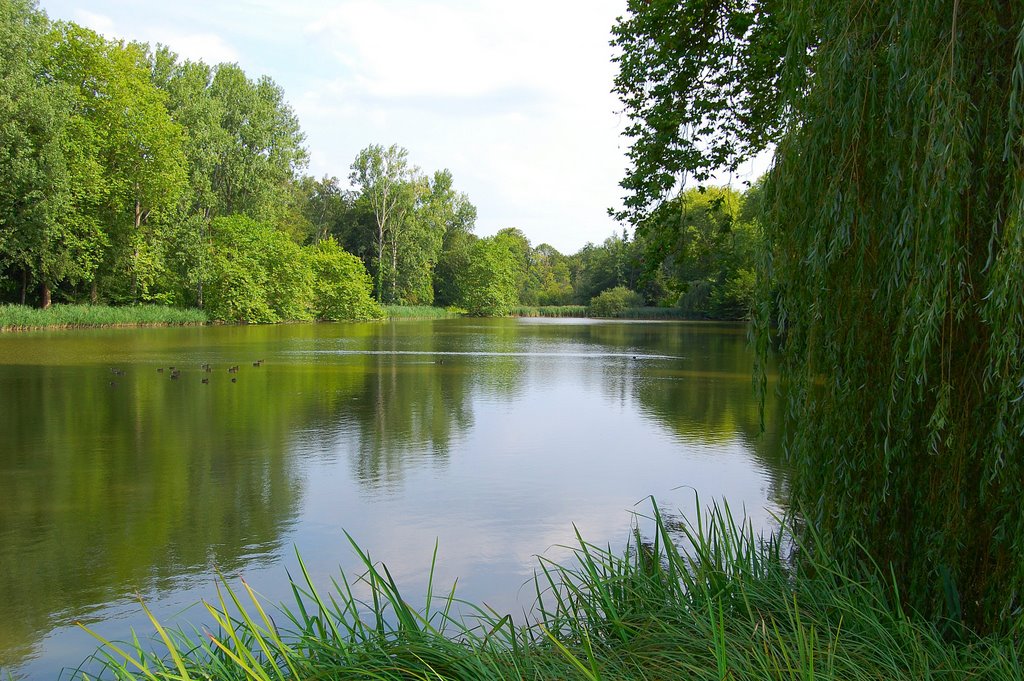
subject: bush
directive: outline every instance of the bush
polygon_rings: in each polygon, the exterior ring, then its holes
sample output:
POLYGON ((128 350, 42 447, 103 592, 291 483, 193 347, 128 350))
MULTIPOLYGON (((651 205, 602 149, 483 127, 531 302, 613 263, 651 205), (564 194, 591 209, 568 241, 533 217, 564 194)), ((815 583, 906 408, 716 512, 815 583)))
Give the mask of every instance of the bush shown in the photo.
POLYGON ((314 298, 312 302, 314 316, 320 320, 368 320, 383 318, 384 312, 380 305, 371 298, 372 281, 361 260, 343 249, 334 240, 326 240, 306 249, 314 280, 314 298))
POLYGON ((618 286, 606 290, 591 299, 588 312, 591 317, 616 317, 629 308, 642 307, 644 303, 641 295, 623 286, 618 286))

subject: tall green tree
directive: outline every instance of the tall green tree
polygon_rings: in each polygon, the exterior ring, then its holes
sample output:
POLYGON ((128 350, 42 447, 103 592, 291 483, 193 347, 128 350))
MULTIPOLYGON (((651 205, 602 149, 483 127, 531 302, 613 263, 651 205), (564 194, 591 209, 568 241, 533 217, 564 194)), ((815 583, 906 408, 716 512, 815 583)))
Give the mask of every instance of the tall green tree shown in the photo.
MULTIPOLYGON (((370 145, 359 152, 351 167, 350 182, 359 189, 362 199, 370 208, 375 218, 376 226, 374 270, 375 268, 375 292, 378 302, 385 302, 384 292, 385 274, 388 269, 386 248, 391 244, 396 244, 406 216, 412 209, 416 197, 412 187, 412 171, 408 163, 408 150, 393 144, 386 149, 380 145, 370 145)), ((391 298, 395 297, 392 289, 391 298)))
POLYGON ((161 263, 149 217, 173 206, 184 187, 185 175, 182 131, 168 115, 164 94, 152 84, 145 45, 109 41, 75 24, 59 24, 56 29, 56 42, 50 66, 52 75, 67 86, 72 104, 72 122, 69 126, 69 152, 83 158, 79 163, 96 197, 78 202, 75 210, 86 213, 96 209, 99 215, 83 216, 105 226, 104 263, 113 296, 135 301, 153 279, 161 263), (94 179, 97 169, 101 179, 94 179))
POLYGON ((42 285, 42 306, 49 305, 51 287, 63 278, 87 278, 95 265, 97 238, 95 223, 67 218, 73 189, 64 146, 69 114, 66 89, 47 76, 49 23, 33 3, 21 0, 1 0, 0 5, 0 179, 0 263, 19 278, 20 302, 25 305, 29 285, 42 285))
POLYGON ((307 162, 307 153, 303 145, 304 135, 292 110, 285 100, 281 88, 266 76, 252 82, 237 64, 220 64, 215 70, 210 86, 210 95, 214 100, 224 138, 216 141, 217 157, 211 173, 211 185, 216 198, 212 213, 224 216, 238 214, 273 223, 282 228, 289 227, 281 219, 281 210, 286 204, 291 183, 307 162))
POLYGON ((533 248, 530 253, 525 283, 520 294, 521 303, 525 305, 566 305, 571 303, 573 298, 573 290, 568 258, 552 246, 545 243, 533 248))
POLYGON ((792 497, 825 547, 849 566, 860 560, 862 546, 894 572, 901 597, 921 613, 963 621, 981 631, 1018 626, 1024 591, 1024 512, 1019 502, 1024 474, 1024 108, 1024 5, 1018 2, 887 0, 873 3, 663 2, 633 1, 616 30, 621 49, 619 91, 635 122, 634 166, 626 183, 634 210, 646 209, 679 168, 697 173, 722 161, 726 166, 771 138, 778 142, 775 164, 764 189, 764 226, 770 245, 763 276, 777 287, 758 306, 758 335, 763 354, 772 339, 779 343, 792 427, 787 449, 793 461, 792 497), (726 116, 697 125, 709 88, 720 75, 741 98, 735 107, 721 97, 715 105, 726 116), (749 74, 720 66, 720 58, 732 55, 753 65, 749 74), (722 153, 687 158, 678 150, 714 148, 720 138, 722 153), (679 116, 664 112, 673 96, 679 116), (664 164, 656 158, 659 147, 668 151, 664 164))

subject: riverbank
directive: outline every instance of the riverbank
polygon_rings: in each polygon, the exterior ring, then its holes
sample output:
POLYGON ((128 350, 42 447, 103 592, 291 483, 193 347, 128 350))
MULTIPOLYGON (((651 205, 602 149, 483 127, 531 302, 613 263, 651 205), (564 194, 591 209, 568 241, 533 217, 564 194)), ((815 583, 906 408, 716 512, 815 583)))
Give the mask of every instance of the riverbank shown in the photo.
POLYGON ((209 323, 208 317, 201 309, 185 309, 156 305, 123 306, 54 304, 46 309, 17 305, 0 305, 0 331, 19 331, 23 330, 110 327, 192 325, 209 323))
POLYGON ((729 520, 727 510, 714 509, 694 524, 669 523, 656 512, 653 537, 638 536, 622 555, 579 540, 573 565, 556 565, 541 559, 537 569, 535 623, 520 626, 481 605, 460 602, 452 592, 418 611, 404 601, 389 571, 358 550, 365 572, 355 583, 342 578, 329 598, 320 595, 305 575, 293 585, 295 602, 277 612, 265 607, 247 585, 221 584, 221 602, 207 605, 217 636, 168 631, 153 619, 162 654, 145 653, 143 645, 106 644, 99 658, 107 660, 107 675, 119 679, 287 679, 310 678, 438 679, 730 679, 901 679, 950 678, 1021 679, 1022 644, 1009 638, 976 638, 965 632, 920 621, 887 599, 889 576, 872 570, 856 576, 843 575, 812 547, 801 547, 801 569, 795 573, 777 536, 765 541, 729 520), (456 608, 475 614, 468 624, 452 615, 456 608), (368 590, 370 596, 360 601, 353 593, 368 590))

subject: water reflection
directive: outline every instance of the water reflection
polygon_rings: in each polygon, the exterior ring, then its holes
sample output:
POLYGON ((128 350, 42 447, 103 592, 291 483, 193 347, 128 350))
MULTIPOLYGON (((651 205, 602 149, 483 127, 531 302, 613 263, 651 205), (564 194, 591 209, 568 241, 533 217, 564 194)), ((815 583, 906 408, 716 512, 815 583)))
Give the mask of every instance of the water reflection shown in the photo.
POLYGON ((321 583, 333 576, 345 550, 342 527, 367 543, 398 577, 419 584, 436 539, 443 548, 438 580, 459 578, 463 596, 514 608, 514 592, 534 567, 533 555, 570 540, 570 522, 598 543, 623 524, 623 511, 650 493, 667 497, 679 485, 765 504, 780 498, 774 401, 768 408, 769 437, 758 437, 758 408, 751 398, 750 357, 743 327, 692 324, 582 323, 556 320, 442 320, 421 322, 95 331, 0 336, 0 524, 0 668, 53 678, 67 640, 62 628, 77 618, 107 619, 113 605, 134 592, 176 603, 196 597, 216 568, 227 573, 264 567, 271 601, 288 597, 275 589, 295 544, 321 583))

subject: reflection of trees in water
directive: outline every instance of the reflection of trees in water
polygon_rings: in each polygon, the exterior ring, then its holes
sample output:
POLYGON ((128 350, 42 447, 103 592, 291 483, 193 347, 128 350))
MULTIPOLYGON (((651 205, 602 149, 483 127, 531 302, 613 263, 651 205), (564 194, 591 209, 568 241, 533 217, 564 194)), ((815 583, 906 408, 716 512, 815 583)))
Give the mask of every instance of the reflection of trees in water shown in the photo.
POLYGON ((414 460, 428 458, 435 463, 445 464, 453 441, 472 426, 473 419, 469 401, 468 383, 472 373, 466 359, 449 353, 459 352, 458 339, 444 333, 433 333, 433 324, 418 327, 409 325, 381 325, 369 349, 378 354, 368 354, 360 398, 352 403, 348 417, 356 428, 359 440, 352 463, 354 477, 362 484, 375 488, 401 481, 404 471, 414 460), (409 329, 418 329, 411 338, 409 329))
POLYGON ((295 516, 301 499, 301 485, 288 452, 289 440, 325 405, 324 395, 335 396, 334 410, 362 386, 362 376, 343 372, 289 371, 286 367, 254 369, 232 384, 223 369, 208 376, 194 368, 175 381, 151 367, 126 370, 125 376, 112 376, 105 367, 0 367, 0 382, 12 397, 0 412, 0 619, 0 665, 5 666, 28 653, 35 640, 58 622, 81 617, 89 608, 125 595, 129 591, 172 588, 181 576, 206 571, 211 564, 231 572, 247 561, 276 552, 283 532, 295 516))
POLYGON ((654 420, 680 437, 702 442, 742 439, 770 470, 778 471, 778 401, 768 402, 768 436, 758 436, 759 414, 751 395, 750 358, 742 326, 612 323, 573 325, 520 323, 515 320, 454 320, 436 323, 333 325, 215 330, 229 337, 259 337, 269 356, 280 343, 297 339, 320 354, 258 368, 244 367, 233 385, 222 369, 204 386, 195 368, 174 382, 151 366, 114 378, 105 368, 0 366, 0 383, 11 397, 0 414, 0 619, 0 666, 15 662, 58 620, 80 616, 93 606, 122 596, 125 589, 158 590, 182 575, 205 571, 211 563, 231 572, 255 555, 275 552, 300 503, 301 487, 290 451, 298 438, 313 452, 332 443, 349 453, 354 478, 372 490, 396 483, 417 461, 443 465, 457 440, 473 427, 473 399, 515 400, 532 384, 527 368, 550 376, 560 359, 534 360, 521 353, 595 353, 602 372, 583 378, 616 402, 635 401, 654 420))
POLYGON ((523 326, 537 339, 554 339, 560 334, 587 345, 595 345, 618 356, 608 358, 603 362, 600 388, 607 399, 622 403, 629 399, 637 401, 643 411, 683 440, 701 444, 741 441, 771 473, 772 497, 781 501, 785 482, 781 442, 782 420, 782 402, 770 385, 765 407, 765 433, 761 432, 761 416, 752 385, 753 352, 748 344, 746 326, 739 324, 689 323, 621 323, 613 322, 574 327, 541 324, 523 326))

